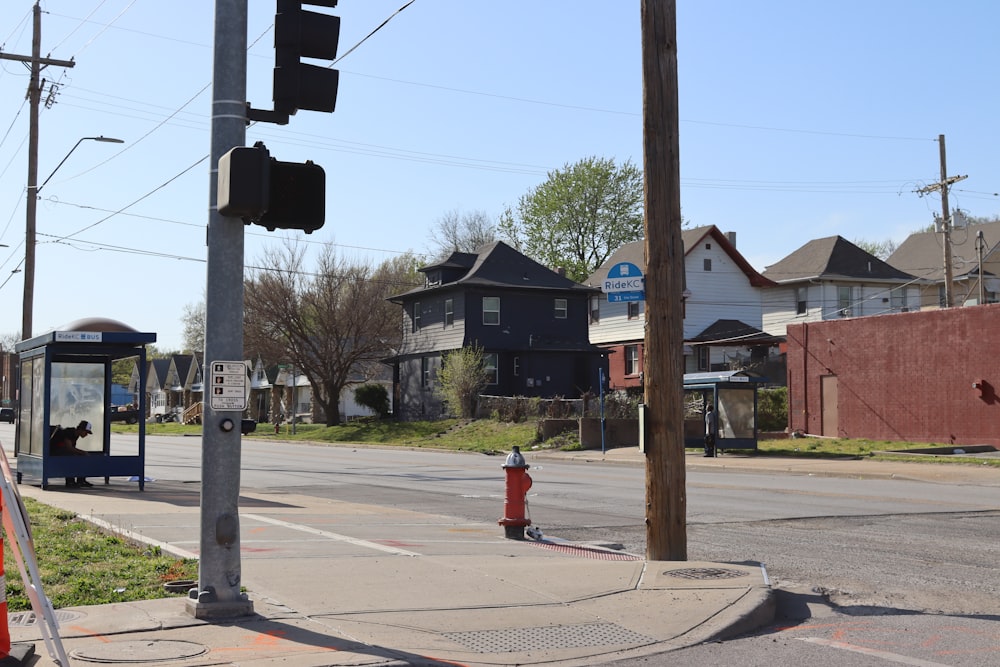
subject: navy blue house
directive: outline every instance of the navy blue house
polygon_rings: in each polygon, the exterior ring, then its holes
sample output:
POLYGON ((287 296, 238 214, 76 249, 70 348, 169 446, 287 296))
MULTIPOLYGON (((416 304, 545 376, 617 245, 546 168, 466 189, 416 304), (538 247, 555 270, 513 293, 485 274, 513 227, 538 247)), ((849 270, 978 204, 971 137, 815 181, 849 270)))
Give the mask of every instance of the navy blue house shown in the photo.
POLYGON ((394 367, 394 406, 400 419, 421 419, 442 417, 444 407, 434 391, 443 353, 475 344, 483 349, 491 383, 483 390, 483 395, 578 398, 588 391, 597 394, 601 367, 607 372, 606 351, 588 343, 589 298, 600 291, 575 282, 497 241, 483 246, 474 253, 454 252, 443 261, 420 269, 425 278, 424 286, 388 299, 403 308, 403 339, 398 355, 386 361, 394 367))

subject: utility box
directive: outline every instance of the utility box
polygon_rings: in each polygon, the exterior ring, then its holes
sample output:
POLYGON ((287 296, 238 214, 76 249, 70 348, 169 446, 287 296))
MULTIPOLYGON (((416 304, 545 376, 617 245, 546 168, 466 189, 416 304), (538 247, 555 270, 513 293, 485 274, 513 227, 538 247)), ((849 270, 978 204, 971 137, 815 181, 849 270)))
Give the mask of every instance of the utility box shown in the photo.
POLYGON ((24 475, 39 479, 44 490, 52 478, 81 477, 103 477, 107 485, 113 475, 137 479, 140 491, 144 489, 144 469, 146 396, 144 391, 138 391, 138 433, 118 438, 112 443, 110 435, 110 410, 112 403, 112 365, 119 360, 133 359, 138 369, 140 387, 145 388, 147 369, 145 345, 156 341, 156 333, 141 333, 115 320, 93 318, 76 321, 56 330, 16 344, 15 349, 19 355, 21 374, 19 380, 19 415, 15 440, 16 478, 20 484, 24 475), (88 452, 86 456, 52 456, 48 446, 51 435, 58 427, 72 427, 84 420, 92 424, 92 434, 78 441, 77 447, 88 452))

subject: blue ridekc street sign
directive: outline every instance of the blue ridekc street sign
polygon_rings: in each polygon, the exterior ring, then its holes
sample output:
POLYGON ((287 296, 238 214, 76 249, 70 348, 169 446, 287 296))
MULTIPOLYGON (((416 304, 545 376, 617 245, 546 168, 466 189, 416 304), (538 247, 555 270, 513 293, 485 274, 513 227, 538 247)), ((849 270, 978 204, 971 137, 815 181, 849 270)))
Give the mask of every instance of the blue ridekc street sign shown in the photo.
POLYGON ((634 264, 627 262, 621 262, 611 267, 605 280, 602 285, 602 291, 608 294, 608 302, 622 302, 645 301, 644 288, 644 277, 640 269, 634 264))

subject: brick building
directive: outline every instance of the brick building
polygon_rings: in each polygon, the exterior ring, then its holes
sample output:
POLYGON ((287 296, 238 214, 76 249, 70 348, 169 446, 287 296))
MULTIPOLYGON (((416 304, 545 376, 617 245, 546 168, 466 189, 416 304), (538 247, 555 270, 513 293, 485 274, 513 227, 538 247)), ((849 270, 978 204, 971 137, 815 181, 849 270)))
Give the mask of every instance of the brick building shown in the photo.
POLYGON ((818 435, 964 445, 986 444, 1000 447, 1000 366, 995 359, 1000 346, 1000 304, 790 325, 787 330, 787 356, 790 429, 818 435))

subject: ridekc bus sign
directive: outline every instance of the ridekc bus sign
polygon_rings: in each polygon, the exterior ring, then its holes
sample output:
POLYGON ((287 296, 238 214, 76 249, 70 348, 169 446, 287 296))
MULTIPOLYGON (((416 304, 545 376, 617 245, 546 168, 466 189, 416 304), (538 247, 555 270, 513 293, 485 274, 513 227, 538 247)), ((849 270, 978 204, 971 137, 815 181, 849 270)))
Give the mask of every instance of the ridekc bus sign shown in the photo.
POLYGON ((620 302, 645 301, 644 288, 644 277, 640 269, 634 264, 627 262, 622 262, 611 267, 602 286, 602 291, 607 294, 609 302, 620 302))

